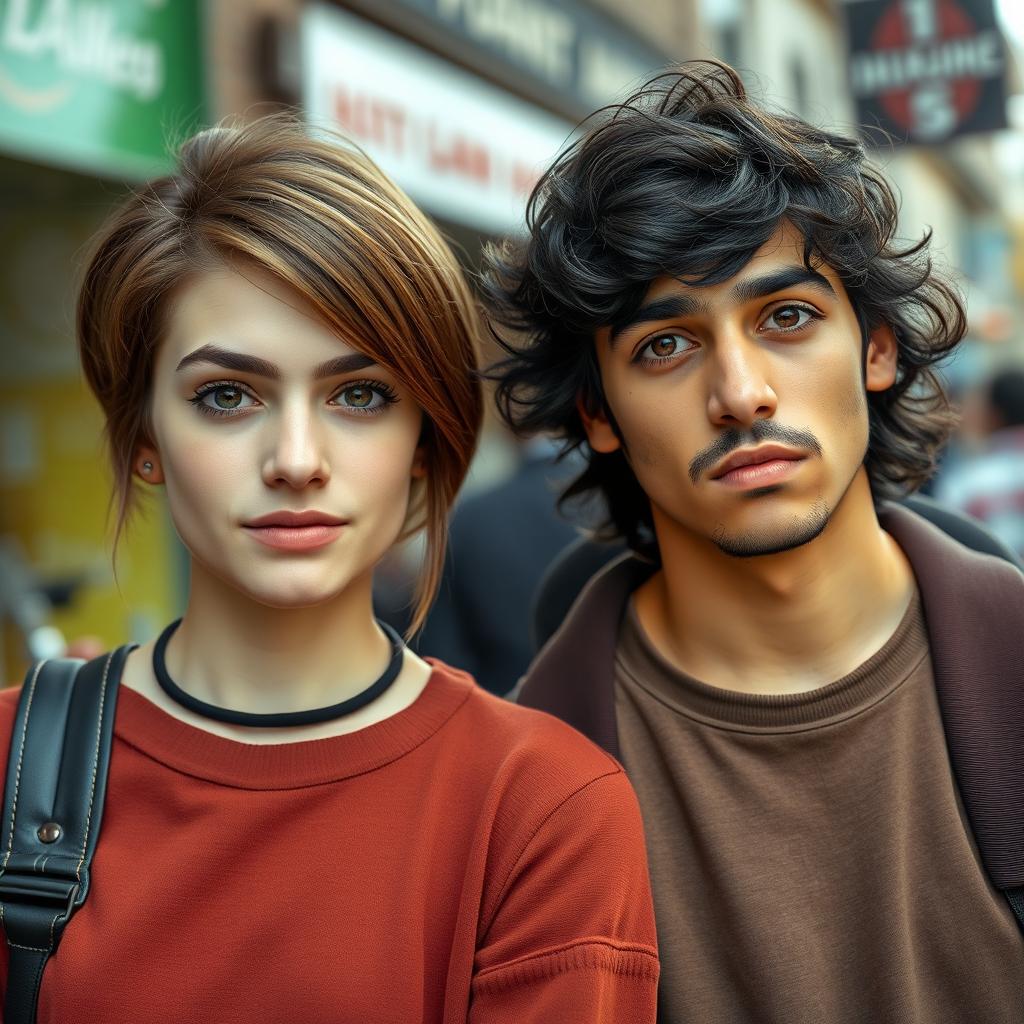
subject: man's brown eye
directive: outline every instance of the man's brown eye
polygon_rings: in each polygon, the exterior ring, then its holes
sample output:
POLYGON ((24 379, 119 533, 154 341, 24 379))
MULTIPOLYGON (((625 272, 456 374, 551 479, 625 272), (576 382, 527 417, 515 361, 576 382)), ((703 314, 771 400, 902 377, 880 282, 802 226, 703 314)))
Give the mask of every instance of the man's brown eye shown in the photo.
POLYGON ((652 354, 658 357, 667 357, 673 355, 678 347, 678 343, 674 338, 668 337, 663 337, 657 339, 652 342, 650 347, 652 354))
POLYGON ((784 307, 777 310, 772 314, 771 319, 775 326, 784 329, 788 329, 801 325, 801 317, 806 313, 798 307, 784 307))

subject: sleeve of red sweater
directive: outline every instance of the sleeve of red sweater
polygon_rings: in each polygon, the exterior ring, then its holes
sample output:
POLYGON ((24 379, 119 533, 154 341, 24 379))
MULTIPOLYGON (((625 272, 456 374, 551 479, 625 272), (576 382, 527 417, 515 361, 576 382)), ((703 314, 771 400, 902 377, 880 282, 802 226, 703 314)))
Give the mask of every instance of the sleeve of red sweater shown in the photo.
POLYGON ((611 771, 576 790, 547 816, 529 839, 497 894, 497 901, 478 948, 469 1024, 647 1024, 655 1021, 658 965, 654 922, 641 818, 633 791, 621 769, 611 771))

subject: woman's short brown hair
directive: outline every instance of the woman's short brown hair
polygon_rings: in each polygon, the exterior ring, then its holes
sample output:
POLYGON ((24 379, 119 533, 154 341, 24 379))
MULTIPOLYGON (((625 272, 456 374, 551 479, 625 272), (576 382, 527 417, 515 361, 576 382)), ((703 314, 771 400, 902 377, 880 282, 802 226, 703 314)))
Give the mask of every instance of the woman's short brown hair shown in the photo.
POLYGON ((133 468, 139 445, 149 441, 148 410, 154 354, 159 344, 170 297, 197 271, 238 261, 257 266, 296 290, 345 341, 393 372, 424 412, 425 486, 415 495, 408 532, 426 527, 427 554, 418 589, 412 628, 421 624, 440 578, 447 533, 447 514, 472 458, 481 422, 482 398, 476 370, 479 313, 456 258, 431 222, 366 156, 341 139, 313 136, 294 116, 275 114, 247 124, 225 125, 200 132, 181 146, 176 171, 134 190, 96 238, 79 296, 76 324, 84 372, 106 415, 106 434, 115 477, 116 536, 122 531, 134 504, 133 468))

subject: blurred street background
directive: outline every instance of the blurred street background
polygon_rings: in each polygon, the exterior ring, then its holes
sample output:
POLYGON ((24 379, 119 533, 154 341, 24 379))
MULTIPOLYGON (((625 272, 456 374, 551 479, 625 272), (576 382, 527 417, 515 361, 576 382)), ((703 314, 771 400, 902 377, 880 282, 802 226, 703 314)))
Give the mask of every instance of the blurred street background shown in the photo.
MULTIPOLYGON (((129 186, 169 167, 171 146, 195 128, 234 114, 254 115, 286 104, 351 135, 437 220, 472 273, 484 242, 518 229, 531 185, 585 116, 673 61, 712 55, 737 66, 754 95, 814 122, 862 135, 902 195, 901 235, 914 239, 931 228, 937 257, 952 269, 969 299, 970 337, 945 371, 964 414, 964 426, 932 487, 935 496, 980 517, 1019 551, 1024 542, 1024 0, 396 0, 0 0, 0 681, 16 680, 30 656, 59 652, 62 636, 99 649, 152 636, 182 609, 188 563, 157 498, 122 541, 116 574, 111 564, 107 517, 110 488, 98 409, 81 380, 74 341, 74 294, 88 238, 129 186)), ((556 478, 550 443, 517 444, 491 421, 457 515, 451 575, 421 647, 480 673, 494 690, 511 686, 527 655, 529 594, 543 568, 573 534, 551 511, 556 478), (504 605, 516 637, 489 636, 482 619, 463 635, 472 610, 488 600, 504 605), (484 564, 506 529, 519 529, 516 565, 484 564), (489 651, 505 669, 485 665, 489 651)), ((398 553, 381 574, 381 611, 399 620, 416 557, 415 548, 398 553)))

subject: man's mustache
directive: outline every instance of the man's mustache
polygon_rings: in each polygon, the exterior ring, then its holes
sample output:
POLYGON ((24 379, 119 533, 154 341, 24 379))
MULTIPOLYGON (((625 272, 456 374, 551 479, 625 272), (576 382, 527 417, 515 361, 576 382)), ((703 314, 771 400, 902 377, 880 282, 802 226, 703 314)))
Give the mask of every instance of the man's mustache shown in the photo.
POLYGON ((696 483, 699 477, 717 464, 735 450, 744 446, 770 441, 781 443, 791 447, 806 450, 819 456, 823 453, 820 444, 812 433, 787 427, 769 419, 762 419, 754 422, 747 431, 729 427, 709 446, 695 456, 689 465, 688 472, 692 482, 696 483))

